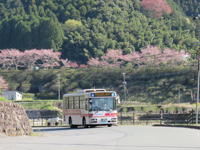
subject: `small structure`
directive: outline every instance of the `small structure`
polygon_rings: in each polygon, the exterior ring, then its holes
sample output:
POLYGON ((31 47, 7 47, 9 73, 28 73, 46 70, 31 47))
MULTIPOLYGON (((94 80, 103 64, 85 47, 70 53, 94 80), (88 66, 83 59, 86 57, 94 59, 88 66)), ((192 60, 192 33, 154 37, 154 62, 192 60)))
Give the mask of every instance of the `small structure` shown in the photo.
POLYGON ((189 56, 187 55, 183 55, 183 60, 185 61, 189 61, 189 56))
POLYGON ((40 68, 37 66, 33 66, 33 70, 38 70, 40 68))
POLYGON ((22 94, 20 92, 16 91, 4 91, 2 94, 3 97, 9 100, 22 100, 22 94))

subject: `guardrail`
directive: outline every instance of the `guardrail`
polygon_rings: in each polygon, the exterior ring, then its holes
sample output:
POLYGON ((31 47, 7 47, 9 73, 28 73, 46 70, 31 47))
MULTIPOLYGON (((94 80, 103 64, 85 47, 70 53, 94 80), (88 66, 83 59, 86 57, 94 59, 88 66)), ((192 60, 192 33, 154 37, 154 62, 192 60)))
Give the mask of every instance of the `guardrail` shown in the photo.
MULTIPOLYGON (((178 124, 191 125, 195 123, 196 112, 193 110, 188 113, 158 113, 140 112, 134 112, 136 111, 128 112, 119 112, 118 115, 118 124, 121 125, 141 125, 139 124, 146 125, 153 124, 174 125, 178 124)), ((200 119, 199 117, 199 121, 200 123, 200 119)))
MULTIPOLYGON (((118 124, 121 125, 150 125, 154 124, 167 125, 175 125, 179 124, 186 125, 191 125, 195 123, 196 112, 193 110, 188 113, 162 113, 164 114, 158 113, 140 112, 133 111, 131 112, 122 112, 122 111, 118 113, 118 124)), ((29 120, 31 124, 31 126, 52 126, 63 125, 63 121, 62 120, 60 120, 56 123, 57 122, 51 122, 50 124, 49 119, 50 119, 58 117, 57 115, 50 115, 48 116, 44 116, 36 118, 37 117, 32 116, 29 120)), ((63 117, 61 116, 59 116, 60 119, 63 117)), ((200 119, 199 117, 199 121, 200 123, 200 119)))
POLYGON ((60 120, 54 119, 58 117, 57 115, 50 115, 52 116, 47 116, 37 117, 37 118, 33 116, 32 115, 31 119, 29 119, 31 126, 56 126, 60 125, 62 126, 63 124, 62 117, 59 117, 59 119, 60 120), (49 121, 52 120, 54 121, 49 121))

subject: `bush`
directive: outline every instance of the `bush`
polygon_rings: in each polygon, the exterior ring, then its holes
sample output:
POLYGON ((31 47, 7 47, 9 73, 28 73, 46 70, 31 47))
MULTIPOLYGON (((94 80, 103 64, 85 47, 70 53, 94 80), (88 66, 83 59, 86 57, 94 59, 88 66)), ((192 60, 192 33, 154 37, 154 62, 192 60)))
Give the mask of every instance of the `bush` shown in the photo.
POLYGON ((2 96, 0 96, 0 101, 1 101, 12 102, 6 99, 2 96))
POLYGON ((127 112, 127 108, 123 108, 123 112, 127 112))
POLYGON ((33 93, 23 93, 22 99, 23 98, 25 100, 34 100, 35 98, 35 94, 33 93))

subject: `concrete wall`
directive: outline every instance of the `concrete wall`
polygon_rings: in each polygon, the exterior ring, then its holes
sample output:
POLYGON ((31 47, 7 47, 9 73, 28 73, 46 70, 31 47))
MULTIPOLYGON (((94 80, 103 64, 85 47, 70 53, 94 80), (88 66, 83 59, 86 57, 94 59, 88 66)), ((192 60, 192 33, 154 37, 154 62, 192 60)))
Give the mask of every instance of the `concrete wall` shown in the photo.
POLYGON ((52 118, 60 117, 62 116, 60 116, 58 111, 43 110, 26 110, 26 113, 29 119, 34 119, 45 118, 43 119, 47 118, 51 118, 54 117, 52 118))

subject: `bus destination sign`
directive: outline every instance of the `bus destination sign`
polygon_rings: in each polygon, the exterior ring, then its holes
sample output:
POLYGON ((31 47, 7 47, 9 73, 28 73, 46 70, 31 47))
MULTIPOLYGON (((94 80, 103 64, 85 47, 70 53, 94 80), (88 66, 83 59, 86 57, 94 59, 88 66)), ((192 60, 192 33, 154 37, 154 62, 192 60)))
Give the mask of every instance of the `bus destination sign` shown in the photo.
POLYGON ((91 97, 95 97, 108 96, 115 97, 115 93, 105 92, 107 93, 91 93, 91 97))
POLYGON ((111 93, 94 93, 94 96, 111 96, 111 93))

